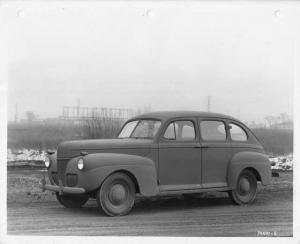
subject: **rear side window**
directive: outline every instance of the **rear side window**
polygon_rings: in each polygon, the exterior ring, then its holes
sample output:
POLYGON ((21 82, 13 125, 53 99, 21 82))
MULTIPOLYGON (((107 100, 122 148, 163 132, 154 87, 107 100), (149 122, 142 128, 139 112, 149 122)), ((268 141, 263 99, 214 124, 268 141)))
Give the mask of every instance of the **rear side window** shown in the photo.
POLYGON ((246 132, 239 126, 235 124, 231 123, 229 123, 230 129, 230 131, 231 139, 235 141, 247 141, 248 138, 246 132))
POLYGON ((189 121, 178 121, 170 123, 166 130, 164 134, 164 138, 171 140, 183 141, 190 140, 195 140, 196 135, 195 134, 195 130, 193 122, 189 121))
POLYGON ((200 124, 200 128, 201 136, 203 140, 224 141, 226 140, 226 134, 225 125, 223 122, 219 121, 201 121, 200 124))

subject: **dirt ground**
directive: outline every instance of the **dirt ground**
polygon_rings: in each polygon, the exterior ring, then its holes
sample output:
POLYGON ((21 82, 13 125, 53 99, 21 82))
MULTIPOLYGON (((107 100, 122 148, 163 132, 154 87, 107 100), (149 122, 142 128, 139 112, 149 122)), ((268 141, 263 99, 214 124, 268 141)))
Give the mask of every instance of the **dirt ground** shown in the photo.
POLYGON ((278 236, 293 236, 293 197, 292 172, 280 172, 280 177, 272 179, 272 185, 263 188, 260 184, 256 200, 251 206, 236 206, 231 202, 226 193, 208 193, 197 199, 188 199, 181 196, 157 198, 138 198, 132 211, 129 215, 120 217, 106 217, 97 207, 95 200, 91 200, 82 208, 74 210, 62 207, 51 192, 43 192, 38 187, 39 182, 43 177, 44 171, 33 169, 26 170, 20 169, 8 169, 7 223, 9 235, 97 235, 160 236, 278 236))

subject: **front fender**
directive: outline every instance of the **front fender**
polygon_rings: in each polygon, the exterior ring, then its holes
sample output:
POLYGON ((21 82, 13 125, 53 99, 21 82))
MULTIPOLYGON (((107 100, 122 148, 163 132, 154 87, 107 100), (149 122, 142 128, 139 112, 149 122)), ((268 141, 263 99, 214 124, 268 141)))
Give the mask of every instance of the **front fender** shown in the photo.
POLYGON ((70 168, 75 169, 77 172, 79 181, 78 184, 86 189, 86 191, 91 191, 95 190, 100 187, 105 178, 111 174, 117 171, 122 171, 127 172, 135 178, 139 188, 141 194, 147 196, 153 196, 158 193, 157 180, 157 176, 156 172, 155 163, 150 159, 145 157, 134 155, 111 153, 96 153, 94 154, 90 154, 83 157, 84 162, 85 166, 83 171, 79 171, 77 168, 77 160, 71 160, 74 161, 70 164, 70 168))
POLYGON ((247 168, 256 171, 263 185, 267 185, 271 183, 271 170, 270 163, 268 158, 266 154, 255 152, 239 152, 234 155, 229 164, 228 169, 227 182, 228 180, 228 186, 233 189, 236 187, 236 183, 240 174, 243 170, 247 168))

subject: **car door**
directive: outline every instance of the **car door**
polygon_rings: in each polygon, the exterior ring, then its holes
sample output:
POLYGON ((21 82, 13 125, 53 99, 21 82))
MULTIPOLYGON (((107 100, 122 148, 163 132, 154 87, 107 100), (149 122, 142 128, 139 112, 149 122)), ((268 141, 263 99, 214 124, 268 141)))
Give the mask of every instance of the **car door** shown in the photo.
POLYGON ((221 119, 209 118, 199 119, 200 137, 202 153, 202 184, 204 188, 219 187, 227 187, 227 168, 232 156, 232 151, 227 128, 226 121, 221 119))
POLYGON ((188 119, 181 119, 169 121, 162 132, 159 143, 159 180, 160 190, 178 190, 196 188, 201 188, 201 152, 197 122, 193 117, 188 119))

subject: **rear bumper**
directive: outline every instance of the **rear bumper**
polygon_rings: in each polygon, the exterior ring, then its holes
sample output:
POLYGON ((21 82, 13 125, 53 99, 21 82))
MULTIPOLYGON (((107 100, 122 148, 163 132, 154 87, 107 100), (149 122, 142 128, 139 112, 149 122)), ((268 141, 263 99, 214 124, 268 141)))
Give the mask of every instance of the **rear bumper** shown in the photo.
POLYGON ((82 194, 86 193, 85 189, 84 188, 72 187, 67 187, 63 186, 61 180, 59 180, 59 185, 52 185, 46 184, 46 183, 45 179, 42 179, 40 186, 40 187, 43 191, 48 190, 57 192, 61 195, 65 194, 63 193, 70 194, 82 194))

